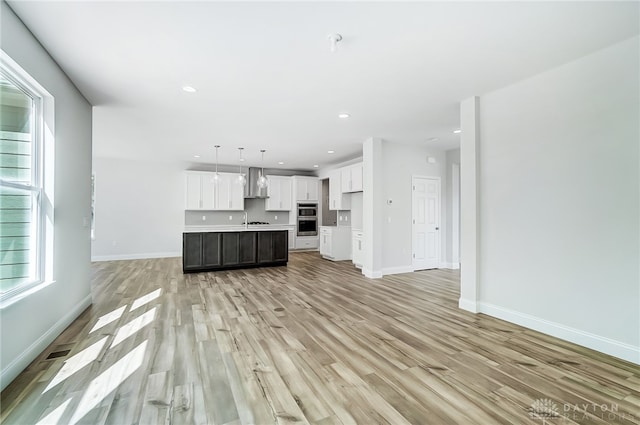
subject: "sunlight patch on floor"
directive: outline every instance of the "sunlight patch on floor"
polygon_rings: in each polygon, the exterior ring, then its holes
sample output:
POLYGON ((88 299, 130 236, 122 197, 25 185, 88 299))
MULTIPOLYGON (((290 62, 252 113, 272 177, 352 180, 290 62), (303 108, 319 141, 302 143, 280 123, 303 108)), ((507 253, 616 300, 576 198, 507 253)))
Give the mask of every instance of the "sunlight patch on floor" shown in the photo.
POLYGON ((71 397, 44 417, 35 424, 38 425, 58 425, 60 420, 66 409, 71 400, 71 397))
POLYGON ((108 337, 105 337, 66 360, 65 361, 63 366, 53 379, 48 385, 43 392, 43 394, 77 372, 97 358, 105 344, 108 337))
POLYGON ((157 307, 153 308, 142 315, 132 320, 128 323, 119 328, 112 343, 110 348, 112 348, 150 323, 154 320, 157 307))
POLYGON ((118 309, 115 310, 105 315, 101 316, 89 333, 90 334, 95 331, 120 318, 126 309, 126 304, 118 309))
POLYGON ((148 303, 157 298, 161 295, 161 290, 160 288, 135 300, 132 305, 130 311, 132 311, 143 305, 148 303))
POLYGON ((148 341, 147 339, 94 379, 92 380, 84 394, 70 422, 71 425, 75 424, 102 401, 105 397, 113 391, 142 365, 148 341))

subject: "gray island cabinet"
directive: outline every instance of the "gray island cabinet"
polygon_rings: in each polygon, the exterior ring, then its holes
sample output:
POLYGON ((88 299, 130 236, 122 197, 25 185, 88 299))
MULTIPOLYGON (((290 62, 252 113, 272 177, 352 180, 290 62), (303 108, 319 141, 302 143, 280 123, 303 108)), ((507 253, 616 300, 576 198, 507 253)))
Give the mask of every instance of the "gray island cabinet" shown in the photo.
POLYGON ((183 272, 187 273, 192 272, 211 271, 229 269, 272 266, 286 266, 288 259, 288 230, 247 230, 243 231, 207 232, 183 232, 183 272))

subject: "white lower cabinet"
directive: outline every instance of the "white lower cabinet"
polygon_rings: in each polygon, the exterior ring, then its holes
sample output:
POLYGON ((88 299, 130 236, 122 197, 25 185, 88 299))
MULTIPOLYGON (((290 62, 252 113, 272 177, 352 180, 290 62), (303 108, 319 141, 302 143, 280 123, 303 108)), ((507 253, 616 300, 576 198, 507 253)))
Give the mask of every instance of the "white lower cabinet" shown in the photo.
POLYGON ((355 229, 352 233, 352 261, 355 266, 362 269, 363 259, 363 232, 355 229))
POLYGON ((301 237, 295 237, 295 249, 312 250, 317 250, 318 246, 318 236, 303 236, 301 237))
POLYGON ((322 257, 334 261, 349 260, 351 257, 351 227, 346 226, 342 227, 328 226, 320 226, 320 253, 322 257))

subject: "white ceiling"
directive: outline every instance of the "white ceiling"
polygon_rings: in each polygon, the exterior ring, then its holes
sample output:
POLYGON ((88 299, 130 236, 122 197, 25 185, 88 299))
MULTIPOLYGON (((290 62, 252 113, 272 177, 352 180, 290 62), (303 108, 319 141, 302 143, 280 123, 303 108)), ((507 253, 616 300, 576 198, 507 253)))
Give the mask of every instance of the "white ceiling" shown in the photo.
POLYGON ((10 5, 80 89, 94 107, 94 156, 155 160, 214 161, 214 144, 220 144, 220 163, 237 164, 238 147, 243 145, 248 164, 259 165, 259 149, 266 149, 265 167, 311 169, 314 163, 322 167, 360 155, 362 141, 373 135, 397 143, 424 144, 441 149, 457 148, 458 104, 461 99, 505 86, 638 34, 638 2, 424 2, 420 3, 308 2, 171 2, 9 1, 10 5), (336 31, 344 36, 335 53, 330 52, 327 36, 336 31), (192 94, 181 91, 188 84, 199 90, 192 94), (336 117, 341 111, 352 114, 347 121, 336 117))

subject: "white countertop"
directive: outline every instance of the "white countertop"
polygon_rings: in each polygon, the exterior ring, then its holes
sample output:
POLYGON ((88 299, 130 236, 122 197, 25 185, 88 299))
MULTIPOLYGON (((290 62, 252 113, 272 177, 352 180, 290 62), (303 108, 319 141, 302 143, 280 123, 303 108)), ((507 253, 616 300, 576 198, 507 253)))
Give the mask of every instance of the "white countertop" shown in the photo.
POLYGON ((268 231, 287 230, 291 230, 295 228, 295 225, 285 224, 270 224, 268 225, 249 225, 247 228, 243 225, 220 225, 196 226, 198 225, 185 226, 183 232, 186 233, 215 232, 228 232, 251 231, 268 231))

